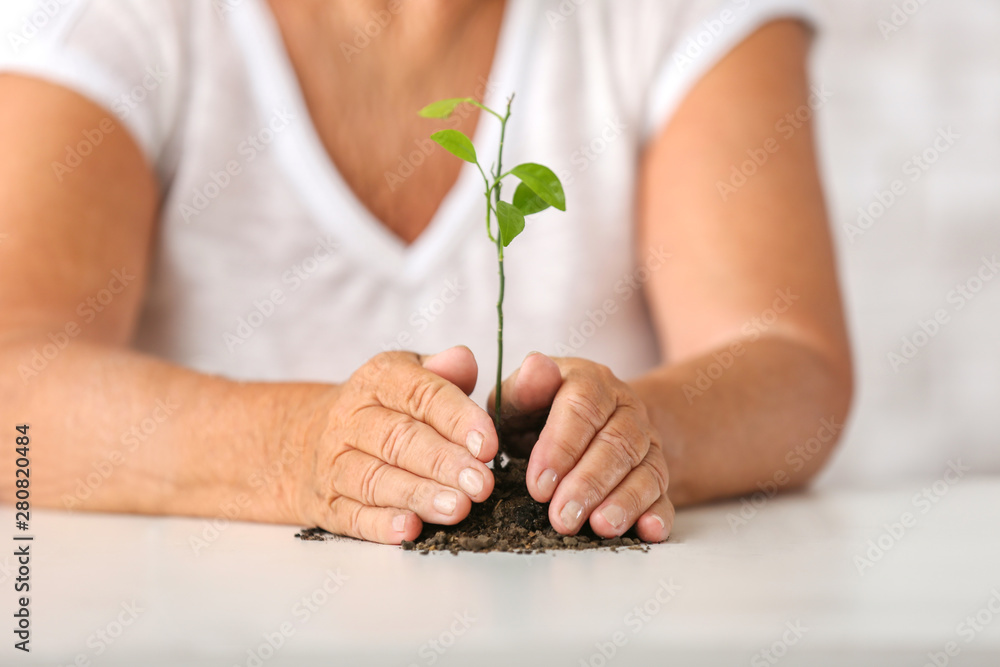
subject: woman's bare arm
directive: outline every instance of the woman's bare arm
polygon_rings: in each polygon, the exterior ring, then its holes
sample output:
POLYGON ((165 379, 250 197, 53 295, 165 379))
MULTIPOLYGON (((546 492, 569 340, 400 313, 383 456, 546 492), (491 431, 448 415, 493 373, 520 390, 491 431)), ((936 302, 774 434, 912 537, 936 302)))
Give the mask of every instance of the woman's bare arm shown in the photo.
MULTIPOLYGON (((126 130, 104 110, 66 90, 31 79, 5 75, 0 78, 0 183, 0 203, 6 236, 0 248, 0 423, 10 430, 18 423, 30 423, 33 504, 103 510, 211 515, 238 493, 251 491, 246 479, 255 466, 264 469, 282 411, 257 388, 206 377, 127 350, 142 302, 158 204, 157 185, 148 164, 126 130), (85 141, 95 148, 79 165, 67 158, 67 150, 85 141)), ((275 508, 255 506, 247 511, 249 518, 285 518, 275 508)))
POLYGON ((821 185, 817 171, 806 65, 810 35, 800 23, 785 21, 769 24, 735 50, 695 87, 667 128, 651 144, 644 159, 641 195, 641 256, 660 247, 672 257, 647 283, 647 296, 669 364, 632 383, 649 408, 652 420, 662 434, 670 475, 670 498, 679 505, 752 491, 769 482, 780 488, 797 488, 819 470, 832 449, 849 408, 852 390, 851 361, 821 185), (732 178, 734 167, 749 176, 732 178))
MULTIPOLYGON (((485 465, 495 454, 498 442, 489 416, 466 396, 475 383, 476 364, 467 348, 455 348, 429 359, 406 353, 382 354, 364 364, 342 385, 242 383, 198 373, 128 350, 142 301, 158 205, 157 183, 131 136, 99 107, 57 86, 18 76, 0 76, 0 210, 3 214, 0 249, 0 423, 15 440, 15 424, 30 424, 33 506, 204 516, 318 525, 339 533, 385 542, 416 538, 423 520, 453 524, 492 492, 492 475, 485 465), (87 132, 98 147, 69 173, 52 168, 87 132)), ((0 474, 11 480, 13 458, 4 456, 0 474)), ((0 499, 12 501, 12 487, 0 484, 0 499)))
POLYGON ((507 381, 502 410, 519 424, 543 425, 530 453, 526 485, 536 500, 550 502, 549 519, 559 531, 571 535, 587 521, 600 536, 619 536, 632 526, 648 542, 667 539, 674 516, 674 506, 740 494, 762 488, 772 493, 802 485, 821 467, 835 443, 851 401, 851 363, 809 122, 777 123, 808 105, 809 88, 804 70, 809 36, 800 24, 783 20, 760 29, 703 78, 644 155, 640 196, 640 257, 668 254, 670 259, 647 279, 647 299, 660 336, 665 365, 627 384, 605 367, 584 359, 553 359, 531 354, 507 381), (767 157, 743 186, 718 187, 759 148, 767 157))

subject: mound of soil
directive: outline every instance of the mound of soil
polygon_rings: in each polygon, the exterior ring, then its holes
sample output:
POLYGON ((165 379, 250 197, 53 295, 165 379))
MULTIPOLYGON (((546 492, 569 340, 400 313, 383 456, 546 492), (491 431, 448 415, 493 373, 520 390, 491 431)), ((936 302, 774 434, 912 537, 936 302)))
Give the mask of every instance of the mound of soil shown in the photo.
MULTIPOLYGON (((401 546, 405 550, 416 550, 423 554, 434 552, 449 552, 456 554, 461 551, 485 552, 542 553, 548 550, 583 550, 609 547, 613 552, 620 548, 648 551, 648 547, 631 531, 620 537, 605 539, 595 535, 587 523, 576 536, 563 536, 552 528, 548 520, 548 504, 537 503, 528 493, 525 480, 527 462, 522 459, 509 459, 504 466, 494 466, 495 488, 489 499, 479 504, 474 504, 468 517, 454 527, 425 524, 422 532, 415 541, 404 541, 401 546)), ((331 534, 318 528, 301 531, 295 536, 305 540, 324 540, 331 534)))

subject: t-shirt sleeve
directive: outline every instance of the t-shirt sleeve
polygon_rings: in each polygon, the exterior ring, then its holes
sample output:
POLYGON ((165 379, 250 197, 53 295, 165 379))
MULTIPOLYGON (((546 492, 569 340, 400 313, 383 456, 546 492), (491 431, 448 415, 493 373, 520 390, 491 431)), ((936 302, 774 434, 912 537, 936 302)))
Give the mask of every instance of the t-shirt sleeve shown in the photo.
POLYGON ((642 133, 643 141, 648 140, 666 123, 695 84, 726 55, 753 33, 771 21, 788 18, 800 20, 816 32, 821 26, 821 16, 813 0, 692 0, 681 3, 666 49, 661 55, 648 90, 642 133))
POLYGON ((36 77, 75 91, 107 110, 131 133, 151 164, 160 171, 160 157, 175 125, 181 93, 183 56, 179 4, 167 0, 36 0, 9 37, 9 47, 0 54, 0 71, 36 77))

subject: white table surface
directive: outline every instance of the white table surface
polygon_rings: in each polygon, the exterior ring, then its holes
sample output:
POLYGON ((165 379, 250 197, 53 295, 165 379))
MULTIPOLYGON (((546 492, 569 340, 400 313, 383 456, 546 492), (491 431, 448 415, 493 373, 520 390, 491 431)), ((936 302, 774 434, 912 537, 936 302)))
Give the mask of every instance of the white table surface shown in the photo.
MULTIPOLYGON (((681 511, 671 541, 648 552, 568 552, 529 556, 502 554, 423 554, 354 541, 304 542, 293 538, 294 527, 231 523, 196 556, 189 540, 207 529, 204 520, 42 512, 32 514, 32 648, 30 657, 13 649, 9 628, 3 627, 0 664, 7 665, 250 665, 670 665, 925 665, 928 652, 943 652, 950 641, 961 651, 950 665, 1000 665, 1000 616, 987 605, 1000 612, 1000 478, 967 478, 950 487, 932 506, 913 504, 922 483, 883 491, 825 491, 780 497, 767 501, 747 524, 734 532, 726 517, 741 508, 737 502, 681 511), (855 559, 907 511, 916 520, 880 559, 860 575, 855 559), (289 637, 274 654, 259 663, 248 654, 284 625, 289 637), (142 611, 119 634, 118 619, 133 602, 142 611), (972 634, 962 620, 979 612, 986 625, 972 634), (596 645, 613 641, 620 631, 614 656, 606 661, 596 645), (655 598, 662 581, 676 588, 663 605, 655 598), (322 589, 333 571, 343 582, 329 595, 322 589), (97 637, 100 629, 117 636, 107 645, 97 637), (656 613, 627 616, 636 604, 656 613), (314 594, 316 602, 311 612, 299 601, 314 594), (804 628, 799 638, 787 631, 787 622, 804 628), (779 659, 759 653, 775 644, 779 659)), ((14 603, 12 557, 0 556, 0 611, 9 626, 14 603)), ((12 525, 11 507, 0 513, 12 525)))

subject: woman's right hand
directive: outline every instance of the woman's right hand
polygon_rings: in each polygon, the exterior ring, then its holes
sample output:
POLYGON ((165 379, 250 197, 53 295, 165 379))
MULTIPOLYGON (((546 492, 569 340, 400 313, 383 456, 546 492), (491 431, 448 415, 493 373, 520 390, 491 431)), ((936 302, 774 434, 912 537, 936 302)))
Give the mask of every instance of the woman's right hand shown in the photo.
POLYGON ((318 526, 334 533, 389 544, 417 538, 424 522, 453 525, 468 515, 472 503, 487 500, 494 487, 494 477, 485 464, 497 454, 498 441, 490 415, 468 397, 475 385, 478 371, 472 352, 467 347, 455 347, 428 358, 409 352, 385 352, 369 360, 344 383, 321 395, 319 403, 304 407, 310 411, 304 419, 307 427, 298 452, 287 500, 301 523, 318 526))

